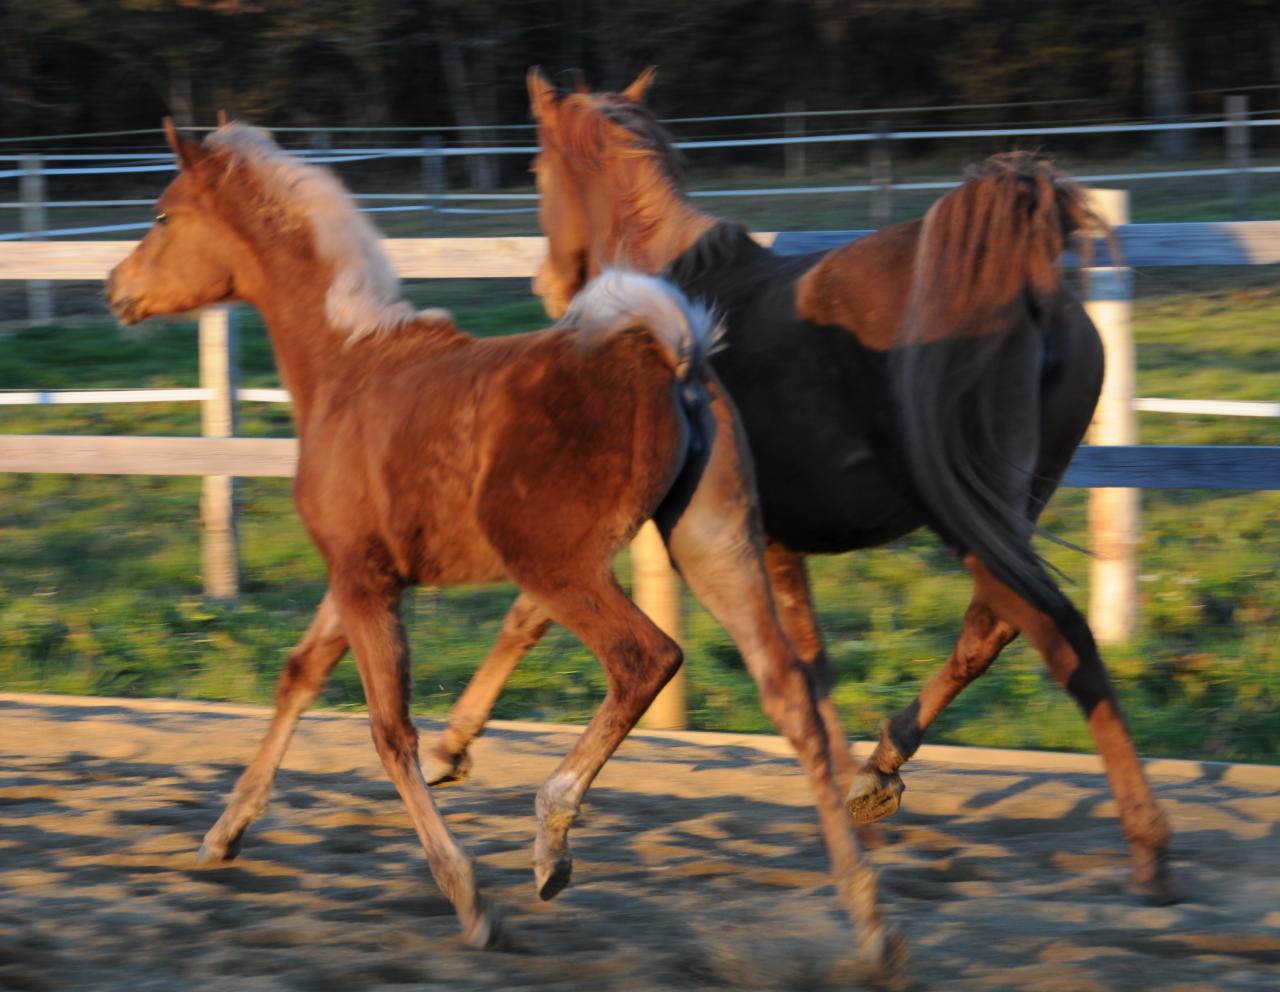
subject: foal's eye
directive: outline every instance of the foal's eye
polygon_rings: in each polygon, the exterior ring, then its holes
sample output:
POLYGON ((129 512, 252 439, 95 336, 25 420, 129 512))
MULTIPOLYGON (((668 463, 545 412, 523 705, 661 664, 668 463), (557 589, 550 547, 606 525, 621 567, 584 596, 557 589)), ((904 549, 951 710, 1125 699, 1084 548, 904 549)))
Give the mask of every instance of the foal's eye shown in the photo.
POLYGON ((154 220, 157 225, 163 225, 167 223, 169 219, 167 213, 161 212, 155 216, 154 220))

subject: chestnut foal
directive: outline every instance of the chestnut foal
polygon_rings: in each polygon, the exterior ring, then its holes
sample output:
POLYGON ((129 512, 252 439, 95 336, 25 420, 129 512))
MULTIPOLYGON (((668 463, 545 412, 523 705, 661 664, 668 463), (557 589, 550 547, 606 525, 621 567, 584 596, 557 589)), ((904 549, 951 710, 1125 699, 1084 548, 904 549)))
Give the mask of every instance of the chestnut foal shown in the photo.
POLYGON ((554 329, 508 338, 478 341, 459 330, 444 311, 415 312, 395 299, 398 284, 374 234, 334 176, 281 152, 266 132, 239 124, 223 126, 198 145, 166 126, 181 172, 159 200, 157 223, 107 281, 110 304, 124 323, 229 299, 251 302, 264 314, 283 380, 291 393, 300 449, 294 499, 328 567, 329 589, 307 634, 291 653, 276 692, 276 710, 265 740, 201 848, 202 861, 234 858, 247 826, 265 810, 272 781, 297 721, 350 645, 366 694, 375 747, 411 815, 435 878, 455 906, 468 943, 486 947, 496 936, 496 921, 477 893, 473 867, 441 819, 422 774, 409 707, 409 657, 398 606, 407 585, 512 580, 522 589, 517 613, 566 626, 597 655, 610 684, 601 708, 563 762, 538 792, 534 865, 538 893, 550 899, 568 883, 572 869, 566 836, 592 779, 682 661, 681 650, 622 593, 610 563, 647 517, 657 520, 674 560, 695 592, 732 635, 757 682, 765 710, 795 747, 812 785, 841 903, 854 922, 862 955, 876 965, 898 959, 877 909, 874 878, 844 813, 812 687, 784 634, 771 599, 746 447, 732 409, 705 364, 714 322, 669 285, 647 276, 609 271, 585 289, 554 329))

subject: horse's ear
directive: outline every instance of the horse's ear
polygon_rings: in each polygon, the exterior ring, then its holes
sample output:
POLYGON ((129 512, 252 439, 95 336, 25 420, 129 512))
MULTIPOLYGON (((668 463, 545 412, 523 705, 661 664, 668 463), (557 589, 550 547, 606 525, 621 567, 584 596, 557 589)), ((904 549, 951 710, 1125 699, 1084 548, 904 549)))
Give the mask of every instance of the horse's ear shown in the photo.
POLYGON ((531 67, 528 73, 527 80, 531 109, 535 119, 541 123, 550 124, 554 119, 557 97, 554 86, 545 76, 539 67, 531 67))
POLYGON ((622 96, 635 103, 642 103, 657 73, 657 66, 649 66, 622 92, 622 96))
POLYGON ((225 109, 219 109, 217 113, 217 123, 220 128, 228 125, 230 121, 229 117, 225 109))
POLYGON ((171 118, 167 116, 163 120, 163 125, 168 143, 178 160, 181 169, 189 170, 195 167, 204 154, 202 146, 178 133, 171 118))
POLYGON ((590 88, 587 82, 584 72, 580 69, 572 69, 572 77, 574 81, 576 93, 585 95, 590 93, 590 88))

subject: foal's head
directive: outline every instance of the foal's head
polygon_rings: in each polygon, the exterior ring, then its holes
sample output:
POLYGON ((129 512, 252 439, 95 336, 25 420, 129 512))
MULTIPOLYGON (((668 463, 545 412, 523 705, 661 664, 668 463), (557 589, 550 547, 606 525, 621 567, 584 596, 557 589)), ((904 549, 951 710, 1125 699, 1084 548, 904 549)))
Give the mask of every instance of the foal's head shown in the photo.
POLYGON ((637 265, 639 260, 632 255, 646 234, 655 197, 675 188, 675 155, 668 135, 642 103, 655 72, 649 68, 621 93, 590 93, 580 84, 576 92, 561 95, 537 68, 529 70, 528 85, 532 111, 537 122, 541 151, 533 163, 540 197, 540 222, 548 241, 548 256, 534 278, 534 290, 552 317, 561 317, 573 296, 605 265, 637 265))
POLYGON ((349 194, 334 175, 279 148, 266 131, 242 123, 224 124, 199 143, 179 135, 166 119, 166 134, 178 161, 179 173, 158 201, 156 222, 131 254, 113 270, 108 280, 108 301, 126 324, 233 298, 262 307, 270 298, 289 302, 312 301, 322 306, 327 323, 354 339, 401 325, 414 318, 412 309, 398 301, 400 282, 379 244, 376 230, 358 213, 349 194))
POLYGON ((179 312, 234 297, 245 248, 244 241, 218 210, 209 173, 214 166, 211 153, 203 146, 178 134, 167 117, 164 128, 170 145, 178 159, 179 173, 157 202, 155 222, 133 252, 111 272, 107 284, 108 301, 122 323, 135 323, 153 315, 179 312))

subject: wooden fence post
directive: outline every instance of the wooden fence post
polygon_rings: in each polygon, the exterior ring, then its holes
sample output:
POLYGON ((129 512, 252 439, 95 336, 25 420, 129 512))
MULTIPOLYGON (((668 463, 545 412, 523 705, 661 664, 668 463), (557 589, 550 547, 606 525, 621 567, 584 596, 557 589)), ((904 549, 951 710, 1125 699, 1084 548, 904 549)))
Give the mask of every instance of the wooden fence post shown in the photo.
MULTIPOLYGON (((655 523, 648 521, 631 544, 633 598, 638 606, 661 629, 679 643, 681 637, 682 593, 681 582, 671 565, 667 550, 655 523)), ((656 698, 643 718, 644 725, 653 729, 683 729, 686 724, 686 679, 683 666, 656 698)))
MULTIPOLYGON (((785 144, 785 178, 794 179, 804 177, 806 170, 806 145, 799 142, 785 144)), ((786 104, 786 133, 788 138, 799 138, 805 135, 804 100, 789 100, 786 104)))
MULTIPOLYGON (((46 189, 42 156, 35 154, 25 154, 20 159, 21 175, 20 179, 21 219, 22 231, 34 235, 46 229, 45 207, 46 189)), ((52 283, 47 280, 28 280, 27 284, 28 316, 32 324, 49 324, 54 316, 53 292, 52 283)))
MULTIPOLYGON (((201 310, 199 320, 199 355, 200 385, 212 394, 202 402, 202 434, 207 437, 232 437, 235 433, 235 385, 238 354, 234 312, 230 306, 216 306, 201 310)), ((202 571, 205 594, 211 598, 228 599, 238 596, 238 554, 235 518, 235 479, 230 476, 206 476, 203 480, 201 506, 202 532, 202 571)))
POLYGON ((1224 114, 1229 123, 1226 132, 1226 150, 1229 167, 1233 170, 1229 176, 1229 186, 1235 220, 1247 220, 1250 212, 1251 177, 1248 171, 1250 164, 1250 129, 1248 125, 1249 99, 1247 95, 1227 95, 1224 100, 1224 114))
MULTIPOLYGON (((1089 494, 1090 547, 1096 556, 1091 563, 1089 607, 1089 622, 1099 644, 1123 643, 1133 635, 1137 616, 1137 572, 1136 553, 1140 523, 1140 490, 1129 488, 1092 489, 1089 494)), ((1137 417, 1134 408, 1136 364, 1132 327, 1132 272, 1129 268, 1114 266, 1086 270, 1086 309, 1101 335, 1107 358, 1101 395, 1090 432, 1090 443, 1097 445, 1132 445, 1137 443, 1137 417)), ((1116 190, 1089 190, 1091 207, 1111 226, 1129 223, 1128 192, 1116 190)))

